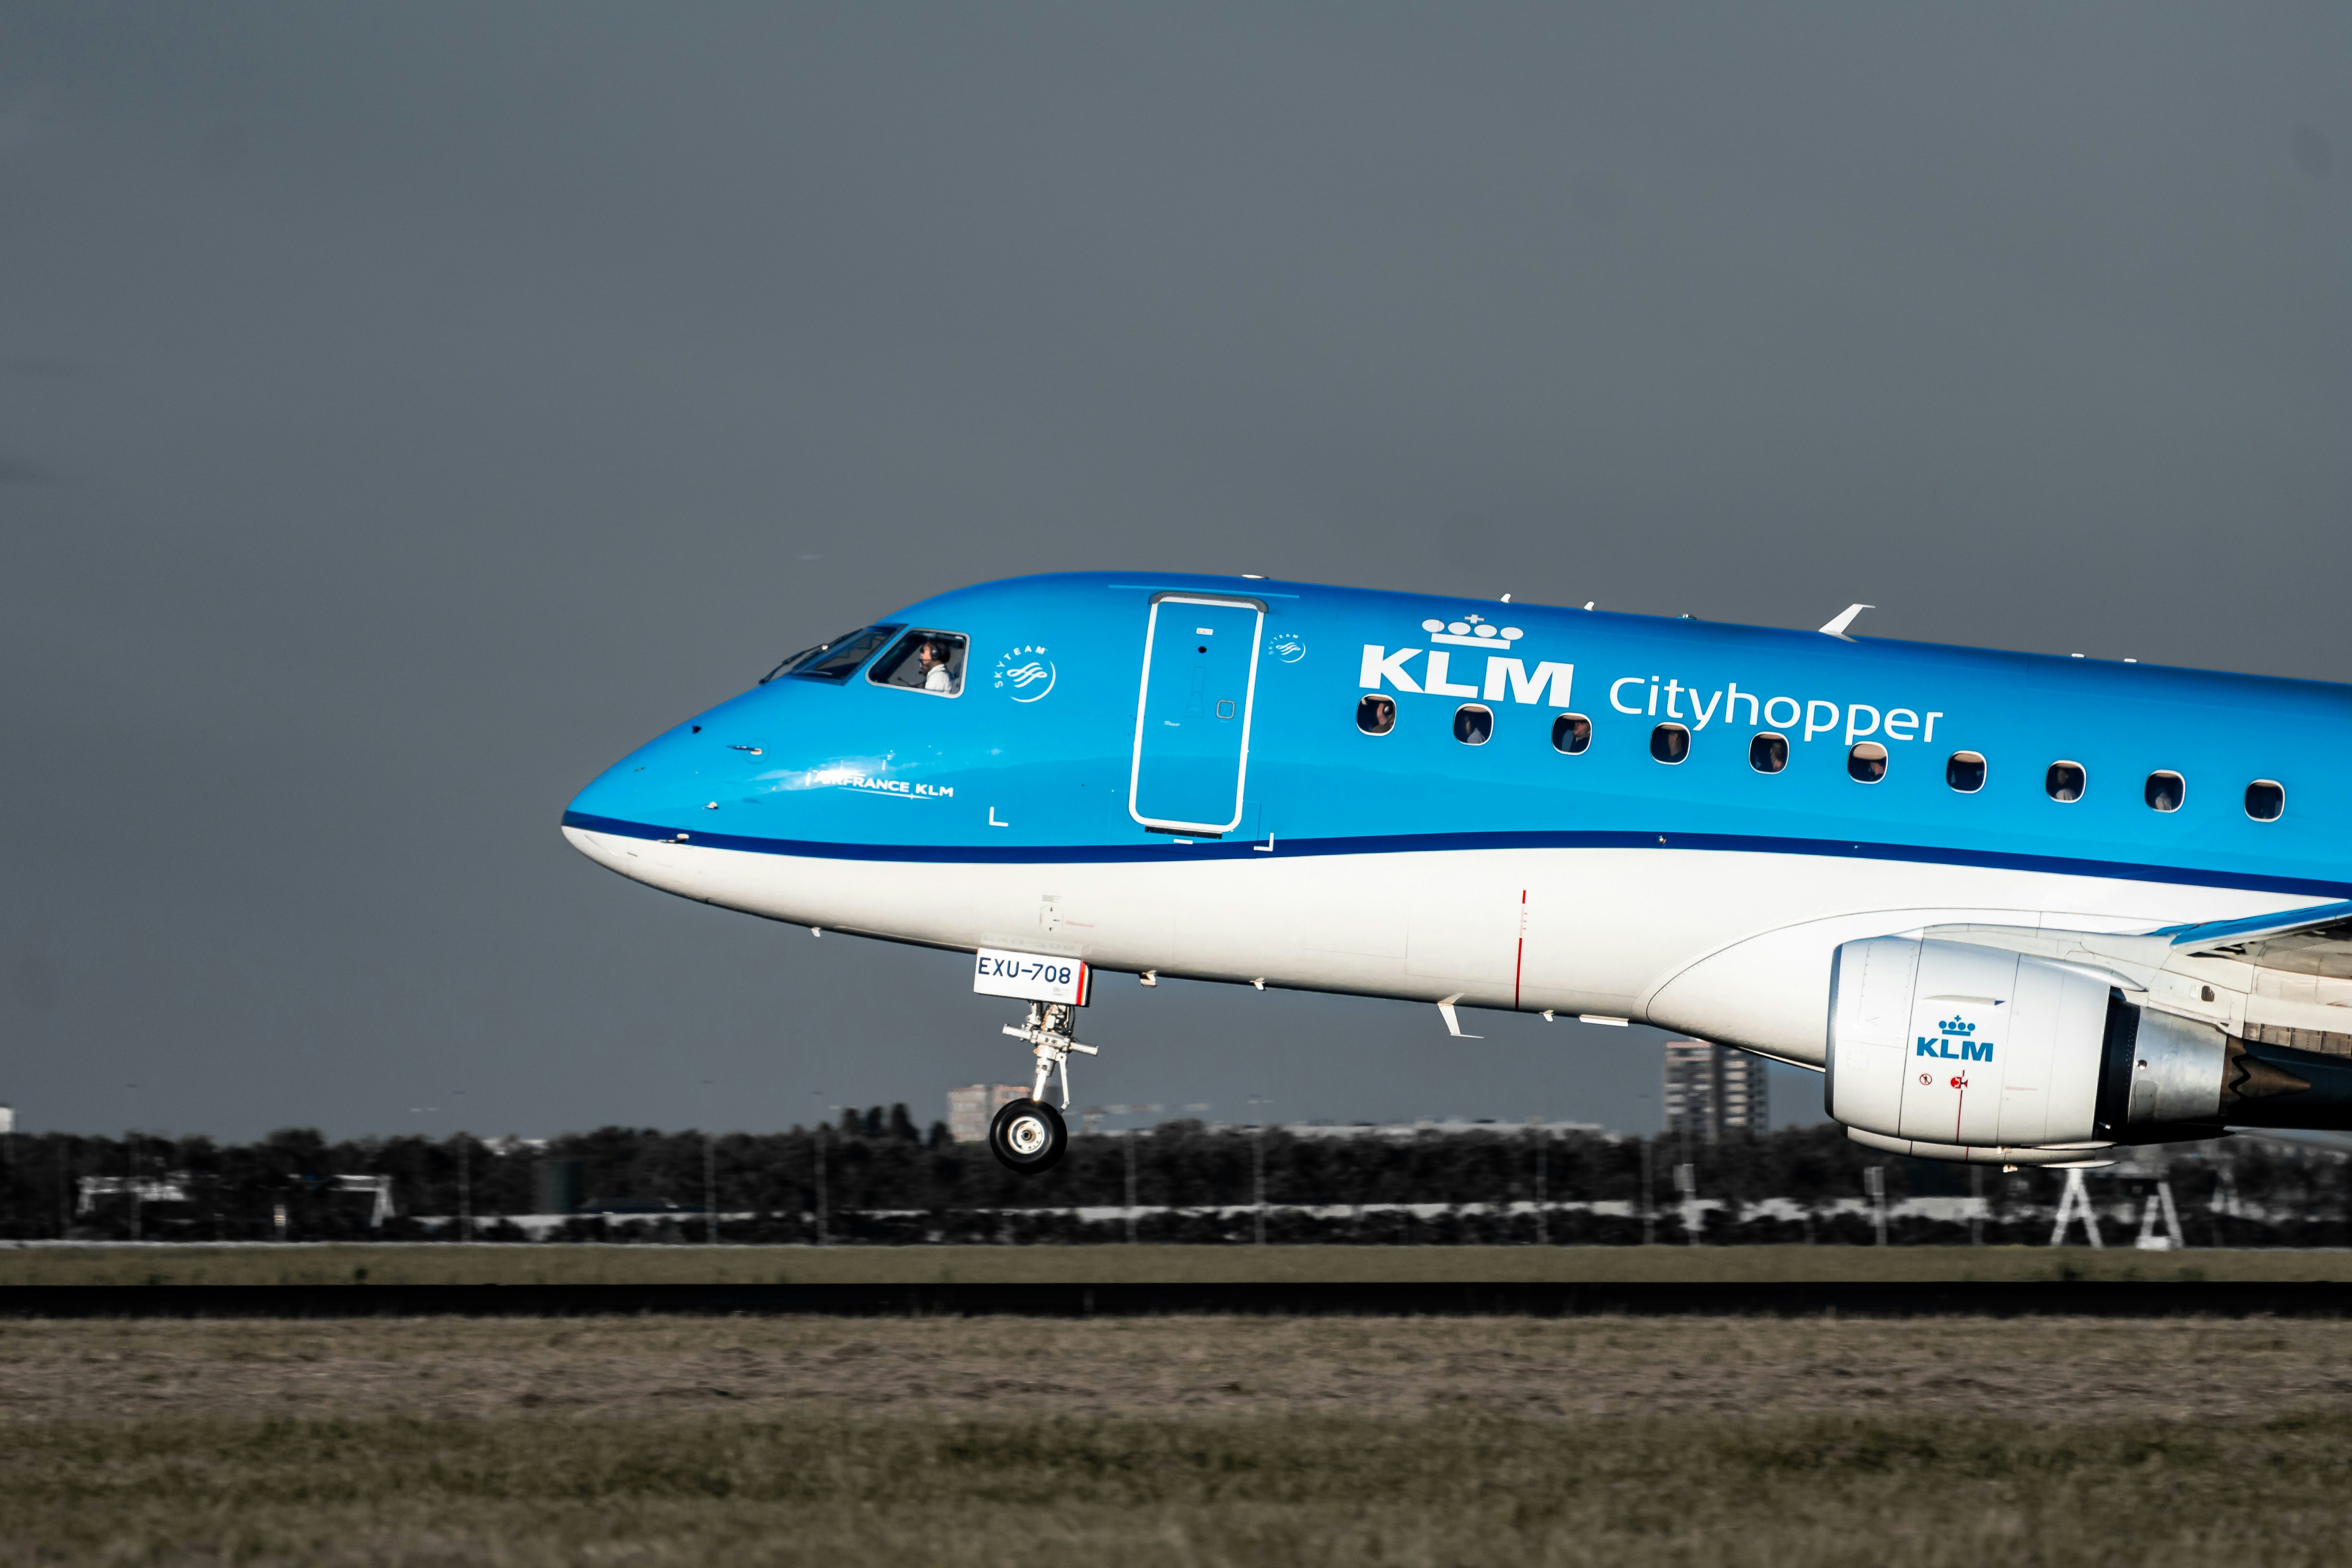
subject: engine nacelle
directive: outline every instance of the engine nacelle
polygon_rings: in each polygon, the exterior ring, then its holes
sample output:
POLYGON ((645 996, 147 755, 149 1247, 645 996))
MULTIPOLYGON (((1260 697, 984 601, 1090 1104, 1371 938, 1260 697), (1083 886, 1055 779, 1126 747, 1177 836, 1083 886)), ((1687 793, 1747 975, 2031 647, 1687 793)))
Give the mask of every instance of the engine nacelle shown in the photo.
POLYGON ((2220 1028, 2132 1005, 2107 979, 2072 966, 1969 943, 1880 938, 1844 943, 1833 957, 1825 1077, 1825 1110, 1860 1142, 1919 1157, 1997 1163, 2064 1163, 2110 1144, 2218 1136, 2229 1043, 2220 1028))

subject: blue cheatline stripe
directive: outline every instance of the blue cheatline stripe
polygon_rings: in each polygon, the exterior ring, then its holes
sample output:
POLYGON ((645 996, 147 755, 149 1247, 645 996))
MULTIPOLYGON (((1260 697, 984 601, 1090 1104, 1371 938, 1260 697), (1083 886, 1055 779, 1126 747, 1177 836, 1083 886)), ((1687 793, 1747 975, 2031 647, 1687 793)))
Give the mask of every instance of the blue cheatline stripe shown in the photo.
MULTIPOLYGON (((1790 855, 1998 868, 2103 879, 2342 898, 2352 895, 2352 885, 2331 881, 2180 867, 1909 845, 1718 834, 1528 830, 1279 840, 1276 852, 1285 858, 1484 849, 1549 848, 1654 848, 1790 855)), ((1260 852, 1250 841, 1023 847, 862 844, 756 837, 659 826, 567 811, 562 825, 615 837, 660 841, 683 841, 696 847, 811 858, 929 863, 1050 864, 1145 862, 1172 858, 1251 858, 1260 852)))

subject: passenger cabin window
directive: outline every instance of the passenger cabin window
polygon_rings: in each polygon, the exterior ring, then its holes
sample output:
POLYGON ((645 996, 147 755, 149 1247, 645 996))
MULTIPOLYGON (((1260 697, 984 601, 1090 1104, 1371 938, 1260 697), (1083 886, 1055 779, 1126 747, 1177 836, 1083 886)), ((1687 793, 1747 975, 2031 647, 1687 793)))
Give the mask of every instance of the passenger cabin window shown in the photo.
POLYGON ((2045 776, 2045 790, 2051 799, 2062 803, 2074 803, 2082 798, 2086 790, 2087 779, 2085 770, 2078 763, 2061 761, 2050 764, 2045 776))
POLYGON ((1356 710, 1356 723, 1360 731, 1368 735, 1380 736, 1391 733, 1396 721, 1397 709, 1393 700, 1382 695, 1367 695, 1360 699, 1356 710))
POLYGON ((1493 732, 1494 718, 1491 710, 1480 704, 1465 704, 1457 710, 1454 721, 1454 733, 1456 740, 1466 745, 1483 745, 1489 740, 1493 732))
POLYGON ((2148 775, 2144 791, 2145 803, 2153 810, 2169 813, 2179 809, 2185 798, 2185 781, 2179 773, 2159 770, 2148 775))
POLYGON ((1556 751, 1565 754, 1574 755, 1583 753, 1591 744, 1592 727, 1588 717, 1574 713, 1567 713, 1555 718, 1551 731, 1551 742, 1556 751))
POLYGON ((1987 776, 1987 760, 1979 753, 1963 751, 1952 753, 1947 763, 1947 784, 1952 790, 1961 793, 1975 793, 1982 789, 1987 776))
POLYGON ((872 684, 951 697, 961 694, 968 646, 966 637, 959 634, 919 628, 908 632, 874 665, 867 678, 872 684))
POLYGON ((2283 785, 2274 781, 2259 780, 2248 784, 2244 798, 2244 809, 2248 816, 2257 821, 2274 821, 2283 815, 2284 796, 2283 785))
POLYGON ((1690 732, 1684 725, 1666 723, 1654 727, 1650 741, 1650 752, 1654 758, 1663 763, 1678 764, 1687 757, 1691 742, 1690 732))
POLYGON ((874 626, 856 631, 793 657, 770 674, 770 680, 781 674, 839 683, 847 679, 870 656, 901 628, 898 624, 874 626))
POLYGON ((1748 750, 1748 759, 1754 771, 1769 774, 1784 771, 1789 759, 1789 744, 1784 736, 1770 732, 1760 732, 1752 737, 1748 750))
POLYGON ((1884 746, 1873 742, 1863 742, 1852 747, 1847 757, 1847 768, 1850 777, 1860 783, 1874 784, 1884 780, 1887 771, 1887 753, 1884 746))

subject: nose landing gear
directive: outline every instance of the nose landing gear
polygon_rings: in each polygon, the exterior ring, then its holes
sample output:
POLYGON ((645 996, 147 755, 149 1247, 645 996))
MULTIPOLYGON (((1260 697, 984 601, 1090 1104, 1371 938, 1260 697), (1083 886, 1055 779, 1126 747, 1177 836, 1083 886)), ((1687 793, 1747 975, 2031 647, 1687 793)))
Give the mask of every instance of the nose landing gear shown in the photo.
POLYGON ((1073 1037, 1075 1008, 1066 1004, 1033 1002, 1023 1026, 1004 1026, 1002 1033, 1032 1043, 1036 1064, 1031 1097, 1002 1106, 992 1122, 988 1142, 992 1152, 1003 1165, 1021 1174, 1040 1174, 1058 1163, 1067 1148, 1067 1126, 1060 1111, 1069 1105, 1068 1058, 1073 1052, 1097 1055, 1097 1047, 1076 1042, 1073 1037), (1061 1079, 1061 1105, 1058 1109, 1045 1100, 1046 1086, 1057 1068, 1061 1079))
POLYGON ((988 1141, 992 1152, 1005 1167, 1022 1174, 1040 1174, 1058 1163, 1067 1145, 1066 1123, 1053 1105, 1034 1100, 1011 1101, 1000 1108, 991 1125, 988 1141))

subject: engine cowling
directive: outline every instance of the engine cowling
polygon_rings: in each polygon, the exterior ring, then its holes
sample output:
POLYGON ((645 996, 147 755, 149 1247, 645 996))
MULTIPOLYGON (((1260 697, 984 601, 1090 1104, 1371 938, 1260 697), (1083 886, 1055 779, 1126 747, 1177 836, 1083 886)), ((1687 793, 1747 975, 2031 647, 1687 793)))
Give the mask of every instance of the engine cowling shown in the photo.
POLYGON ((2133 1005, 2109 979, 2079 968, 1992 948, 1949 942, 1879 938, 1843 943, 1833 958, 1825 1073, 1825 1110, 1860 1142, 1917 1157, 1992 1163, 2065 1163, 2113 1144, 2218 1136, 2231 1042, 2213 1026, 2133 1005))

